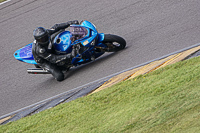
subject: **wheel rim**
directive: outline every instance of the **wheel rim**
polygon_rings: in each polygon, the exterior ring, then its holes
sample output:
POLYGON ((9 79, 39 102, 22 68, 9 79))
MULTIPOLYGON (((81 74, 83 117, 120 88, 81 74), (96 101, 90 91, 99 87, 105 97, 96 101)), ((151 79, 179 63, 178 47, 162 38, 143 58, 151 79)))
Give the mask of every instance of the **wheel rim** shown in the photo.
POLYGON ((113 42, 113 44, 112 42, 113 46, 118 47, 122 46, 117 42, 113 42))

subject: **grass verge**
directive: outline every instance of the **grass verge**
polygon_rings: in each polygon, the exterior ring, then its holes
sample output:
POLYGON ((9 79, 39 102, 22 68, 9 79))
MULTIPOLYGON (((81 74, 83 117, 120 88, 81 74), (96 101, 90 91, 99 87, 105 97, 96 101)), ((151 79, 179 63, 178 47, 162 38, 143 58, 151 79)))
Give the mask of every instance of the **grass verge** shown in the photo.
POLYGON ((4 133, 9 132, 52 132, 78 132, 76 133, 85 132, 85 133, 92 132, 96 133, 99 132, 105 133, 110 132, 110 133, 119 132, 159 132, 174 132, 189 133, 187 132, 195 133, 200 131, 200 64, 199 66, 200 57, 192 58, 192 59, 179 62, 157 70, 148 74, 139 76, 131 80, 125 81, 99 92, 89 96, 80 98, 68 103, 62 104, 51 109, 46 110, 38 114, 31 116, 0 126, 0 132, 4 133))
POLYGON ((0 0, 0 3, 5 1, 7 0, 0 0))

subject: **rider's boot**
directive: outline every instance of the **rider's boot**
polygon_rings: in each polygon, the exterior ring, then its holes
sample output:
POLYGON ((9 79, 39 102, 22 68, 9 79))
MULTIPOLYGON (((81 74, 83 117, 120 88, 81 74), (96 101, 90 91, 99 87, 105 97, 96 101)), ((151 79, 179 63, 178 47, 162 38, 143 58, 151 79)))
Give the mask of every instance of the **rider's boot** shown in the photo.
POLYGON ((48 62, 46 62, 42 64, 42 68, 43 68, 50 72, 57 81, 61 81, 64 80, 64 75, 62 71, 63 70, 61 70, 55 65, 48 62))
POLYGON ((62 71, 58 69, 53 69, 51 72, 54 78, 58 81, 63 81, 64 79, 64 75, 62 71))

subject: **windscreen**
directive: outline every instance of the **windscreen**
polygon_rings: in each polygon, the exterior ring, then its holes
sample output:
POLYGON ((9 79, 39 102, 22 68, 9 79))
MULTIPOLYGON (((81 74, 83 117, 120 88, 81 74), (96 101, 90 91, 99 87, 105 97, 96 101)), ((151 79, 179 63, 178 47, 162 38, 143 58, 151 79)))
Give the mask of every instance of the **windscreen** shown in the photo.
POLYGON ((71 26, 70 28, 71 36, 72 34, 71 41, 74 42, 76 40, 83 38, 88 34, 86 33, 88 33, 86 28, 78 26, 71 26))

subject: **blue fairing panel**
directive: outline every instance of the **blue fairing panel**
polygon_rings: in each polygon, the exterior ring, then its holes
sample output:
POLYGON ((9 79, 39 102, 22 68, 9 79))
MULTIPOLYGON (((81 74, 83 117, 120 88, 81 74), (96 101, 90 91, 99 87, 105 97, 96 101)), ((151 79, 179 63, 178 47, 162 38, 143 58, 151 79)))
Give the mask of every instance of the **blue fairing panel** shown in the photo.
POLYGON ((34 59, 33 55, 32 54, 32 43, 31 43, 27 45, 26 46, 21 48, 16 51, 15 50, 14 56, 17 60, 31 64, 37 64, 34 59))
POLYGON ((104 39, 104 33, 99 33, 98 36, 98 42, 102 42, 104 39))
POLYGON ((81 25, 82 26, 89 28, 95 32, 97 32, 96 28, 95 27, 91 22, 87 21, 83 21, 81 25))

